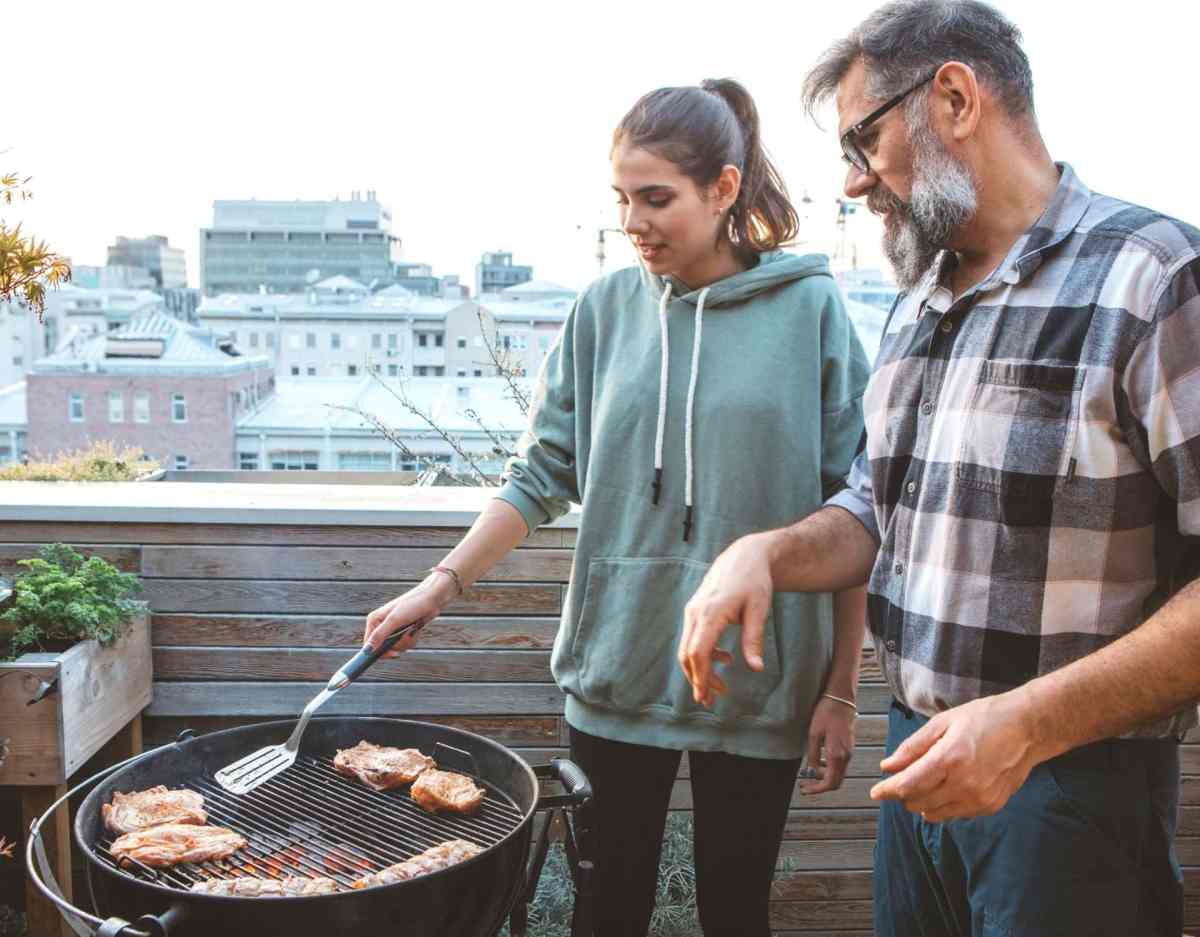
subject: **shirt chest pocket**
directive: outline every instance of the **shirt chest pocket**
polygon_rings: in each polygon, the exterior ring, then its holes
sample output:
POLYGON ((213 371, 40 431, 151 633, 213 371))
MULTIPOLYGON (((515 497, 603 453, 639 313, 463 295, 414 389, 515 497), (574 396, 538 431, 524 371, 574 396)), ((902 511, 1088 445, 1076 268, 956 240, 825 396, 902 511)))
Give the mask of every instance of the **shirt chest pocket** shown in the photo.
POLYGON ((1023 499, 1036 499, 1070 496, 1074 471, 1073 452, 1079 419, 1078 406, 1085 370, 1067 366, 985 361, 982 366, 972 394, 954 473, 960 485, 1023 499))

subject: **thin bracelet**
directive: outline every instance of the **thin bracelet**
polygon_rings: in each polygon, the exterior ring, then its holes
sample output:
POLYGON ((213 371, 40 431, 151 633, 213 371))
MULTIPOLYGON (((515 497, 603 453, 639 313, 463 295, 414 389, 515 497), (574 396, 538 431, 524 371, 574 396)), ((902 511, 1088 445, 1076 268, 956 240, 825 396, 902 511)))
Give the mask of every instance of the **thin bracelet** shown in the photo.
POLYGON ((855 702, 832 694, 827 692, 821 694, 821 698, 827 698, 847 706, 854 710, 855 714, 858 714, 857 706, 855 702))
POLYGON ((430 568, 429 573, 442 573, 450 576, 453 580, 456 586, 458 595, 461 596, 464 590, 460 576, 455 570, 447 566, 440 565, 436 565, 430 568))

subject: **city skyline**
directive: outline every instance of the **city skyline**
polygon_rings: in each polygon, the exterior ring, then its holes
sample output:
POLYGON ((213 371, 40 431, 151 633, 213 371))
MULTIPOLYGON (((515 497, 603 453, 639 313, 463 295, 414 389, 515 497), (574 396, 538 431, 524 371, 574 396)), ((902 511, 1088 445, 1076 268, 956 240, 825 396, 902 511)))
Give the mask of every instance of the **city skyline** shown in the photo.
MULTIPOLYGON (((339 30, 320 17, 277 18, 272 7, 214 3, 188 18, 189 43, 163 42, 148 4, 67 5, 48 11, 28 5, 11 14, 11 33, 52 41, 62 68, 45 68, 44 43, 28 41, 5 51, 11 73, 34 76, 44 99, 73 105, 30 107, 0 133, 1 165, 33 177, 34 201, 4 211, 78 264, 100 264, 116 235, 163 234, 186 252, 189 283, 198 286, 200 229, 210 223, 213 201, 221 199, 325 199, 371 188, 392 211, 404 258, 472 283, 474 263, 484 251, 507 250, 541 277, 578 288, 594 277, 596 229, 617 224, 606 162, 611 128, 639 95, 656 86, 730 75, 744 82, 760 103, 765 139, 797 201, 809 194, 806 249, 831 250, 842 173, 829 114, 822 131, 799 110, 799 79, 817 54, 878 4, 851 0, 828 11, 783 7, 765 14, 752 39, 729 41, 727 8, 713 4, 654 10, 618 3, 581 27, 555 6, 535 2, 487 11, 450 4, 396 11, 350 2, 339 7, 339 30), (138 107, 90 106, 81 93, 85 73, 95 92, 138 86, 138 107)), ((998 2, 1023 30, 1034 71, 1039 117, 1053 156, 1070 161, 1089 186, 1200 223, 1200 193, 1162 167, 1164 126, 1185 152, 1190 131, 1176 120, 1179 100, 1147 91, 1150 84, 1183 86, 1190 31, 1165 29, 1179 6, 1162 0, 1144 3, 1133 21, 1080 16, 1067 5, 998 2), (1062 61, 1062 37, 1097 54, 1062 61)), ((854 222, 861 266, 878 264, 878 224, 861 211, 854 222)), ((609 270, 634 261, 620 237, 609 237, 609 270)))

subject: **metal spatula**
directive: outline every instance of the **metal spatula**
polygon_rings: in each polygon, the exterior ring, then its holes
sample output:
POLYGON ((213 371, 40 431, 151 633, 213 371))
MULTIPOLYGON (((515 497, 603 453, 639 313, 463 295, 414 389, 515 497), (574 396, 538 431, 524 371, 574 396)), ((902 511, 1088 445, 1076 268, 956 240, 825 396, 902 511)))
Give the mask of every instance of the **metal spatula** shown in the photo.
POLYGON ((295 729, 285 743, 262 748, 228 765, 216 772, 215 779, 225 790, 238 795, 248 793, 293 765, 296 760, 302 735, 312 717, 320 707, 340 690, 354 681, 406 635, 418 633, 430 619, 424 619, 405 626, 388 636, 377 650, 367 644, 333 675, 326 686, 306 706, 295 729))

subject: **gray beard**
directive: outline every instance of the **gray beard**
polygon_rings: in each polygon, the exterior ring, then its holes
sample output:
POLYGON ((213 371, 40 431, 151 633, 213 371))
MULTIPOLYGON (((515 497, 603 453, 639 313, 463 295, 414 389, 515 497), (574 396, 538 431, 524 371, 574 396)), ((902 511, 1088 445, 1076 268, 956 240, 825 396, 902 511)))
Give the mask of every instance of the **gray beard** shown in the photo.
POLYGON ((922 113, 919 125, 910 125, 909 137, 914 153, 912 192, 907 204, 880 183, 868 198, 868 206, 874 212, 888 215, 882 244, 884 253, 894 269, 898 284, 904 291, 913 288, 931 267, 940 251, 946 248, 958 229, 974 216, 977 206, 976 184, 970 169, 947 151, 928 125, 927 119, 922 113))

